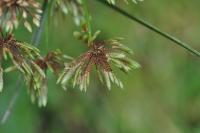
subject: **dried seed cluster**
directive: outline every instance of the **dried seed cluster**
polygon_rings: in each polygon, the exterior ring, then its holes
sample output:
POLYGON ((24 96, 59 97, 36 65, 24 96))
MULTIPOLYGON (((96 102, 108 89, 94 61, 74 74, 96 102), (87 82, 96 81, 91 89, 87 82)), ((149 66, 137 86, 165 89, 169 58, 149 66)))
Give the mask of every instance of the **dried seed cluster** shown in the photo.
POLYGON ((121 81, 117 78, 113 72, 111 65, 112 65, 118 68, 124 72, 128 72, 130 70, 134 68, 138 68, 140 65, 136 62, 130 59, 126 54, 131 54, 132 52, 130 49, 121 44, 119 39, 110 39, 112 40, 100 41, 95 41, 95 40, 91 42, 90 49, 85 53, 70 63, 65 66, 65 69, 58 81, 62 86, 65 90, 70 79, 73 79, 73 84, 74 88, 77 84, 79 86, 80 90, 85 90, 85 92, 88 87, 89 83, 90 72, 91 73, 93 67, 95 67, 99 76, 100 81, 105 82, 108 89, 111 89, 111 83, 115 83, 119 87, 123 88, 123 85, 121 81))
POLYGON ((3 59, 7 60, 9 57, 12 61, 14 66, 12 66, 4 70, 3 69, 0 65, 1 75, 0 81, 1 87, 0 85, 1 91, 3 88, 3 72, 7 72, 11 71, 15 69, 17 69, 24 75, 25 79, 28 79, 32 74, 33 73, 29 64, 29 60, 33 60, 36 56, 39 56, 39 50, 29 45, 22 42, 17 41, 11 34, 9 34, 5 36, 0 36, 0 60, 1 64, 3 63, 3 59))
POLYGON ((59 50, 53 52, 49 52, 45 57, 42 57, 38 49, 25 43, 17 41, 11 34, 9 34, 5 36, 0 36, 0 60, 1 64, 2 64, 4 60, 11 59, 13 63, 14 64, 9 67, 5 69, 3 69, 0 64, 0 93, 3 89, 3 73, 6 73, 14 70, 18 70, 22 73, 27 85, 28 87, 29 85, 29 92, 31 96, 32 101, 38 100, 39 107, 40 106, 45 106, 47 102, 47 78, 46 73, 48 69, 56 75, 59 76, 61 72, 64 68, 64 64, 67 60, 71 60, 72 58, 62 54, 59 50))
POLYGON ((40 3, 35 0, 0 0, 0 23, 1 27, 7 31, 12 31, 13 29, 18 27, 19 23, 19 17, 24 19, 22 19, 25 27, 31 32, 32 30, 31 25, 28 21, 29 18, 31 18, 33 22, 36 26, 39 26, 40 24, 40 15, 42 12, 41 8, 40 3))
POLYGON ((29 87, 30 87, 29 92, 31 96, 31 100, 34 102, 37 98, 38 102, 38 105, 41 106, 46 106, 47 102, 47 91, 48 93, 47 80, 46 73, 48 69, 50 69, 52 73, 53 73, 58 76, 59 76, 60 72, 64 69, 64 62, 67 60, 71 60, 71 58, 67 56, 62 54, 61 51, 57 50, 58 51, 50 52, 44 57, 39 57, 33 61, 31 62, 33 74, 28 81, 29 87))

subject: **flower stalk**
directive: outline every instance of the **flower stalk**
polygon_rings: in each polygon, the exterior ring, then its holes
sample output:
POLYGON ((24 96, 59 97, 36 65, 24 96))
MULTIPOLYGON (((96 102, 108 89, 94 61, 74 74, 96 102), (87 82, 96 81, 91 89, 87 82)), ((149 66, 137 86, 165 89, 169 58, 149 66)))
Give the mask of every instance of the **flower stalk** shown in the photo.
POLYGON ((110 4, 105 0, 96 0, 101 3, 107 7, 113 10, 127 18, 133 21, 142 25, 142 26, 147 28, 152 31, 169 40, 173 42, 179 46, 185 49, 191 53, 197 56, 198 57, 200 57, 200 52, 193 48, 188 44, 171 35, 168 33, 162 31, 157 27, 147 22, 146 21, 132 15, 115 5, 110 4))

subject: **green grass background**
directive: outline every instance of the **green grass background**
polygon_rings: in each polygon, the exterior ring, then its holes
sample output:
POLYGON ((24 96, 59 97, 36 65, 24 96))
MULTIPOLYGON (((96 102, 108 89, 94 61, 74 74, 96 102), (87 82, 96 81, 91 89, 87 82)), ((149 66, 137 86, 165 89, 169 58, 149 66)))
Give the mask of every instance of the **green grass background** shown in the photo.
MULTIPOLYGON (((0 133, 200 133, 200 61, 198 57, 192 55, 185 50, 175 45, 171 42, 138 24, 133 22, 113 11, 105 7, 94 0, 90 0, 90 11, 93 19, 92 24, 93 31, 97 30, 101 30, 101 38, 124 37, 124 44, 130 47, 136 53, 131 57, 142 65, 142 68, 131 72, 127 75, 117 72, 120 78, 124 83, 124 90, 113 86, 111 91, 108 91, 94 76, 91 80, 91 85, 86 93, 79 91, 78 88, 69 88, 67 92, 63 91, 60 86, 56 85, 56 79, 53 75, 49 74, 49 83, 48 104, 46 108, 38 108, 36 104, 31 103, 25 86, 21 91, 19 98, 13 109, 10 117, 6 124, 0 126, 0 133)), ((170 33, 188 43, 193 47, 200 50, 200 0, 160 0, 154 1, 146 0, 138 5, 130 4, 129 6, 122 3, 118 4, 131 13, 148 21, 165 31, 170 33)), ((57 49, 61 49, 66 54, 76 57, 88 48, 74 37, 72 32, 79 29, 73 23, 71 17, 64 18, 58 15, 53 17, 47 23, 43 34, 41 43, 39 47, 42 53, 45 54, 49 51, 57 49)), ((5 80, 4 92, 0 94, 0 116, 5 110, 8 103, 16 89, 15 83, 19 74, 14 72, 4 76, 5 80)), ((29 41, 32 36, 21 26, 15 33, 16 37, 20 40, 29 41)))

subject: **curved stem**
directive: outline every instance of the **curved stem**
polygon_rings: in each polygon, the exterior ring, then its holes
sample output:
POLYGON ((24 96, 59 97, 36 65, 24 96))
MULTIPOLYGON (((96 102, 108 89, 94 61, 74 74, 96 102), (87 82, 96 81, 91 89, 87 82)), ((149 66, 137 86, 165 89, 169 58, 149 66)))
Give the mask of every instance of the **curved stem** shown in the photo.
MULTIPOLYGON (((15 87, 16 85, 16 89, 13 95, 8 104, 8 108, 7 106, 6 110, 2 116, 0 120, 0 124, 5 124, 8 119, 17 100, 20 94, 20 92, 23 86, 22 85, 22 80, 23 82, 22 76, 19 76, 18 81, 17 80, 15 87)), ((47 7, 48 3, 48 0, 45 0, 43 6, 43 12, 40 22, 40 26, 34 34, 32 38, 32 39, 31 43, 36 46, 38 46, 41 39, 42 32, 45 26, 45 22, 47 17, 48 12, 46 11, 48 11, 47 7)))
POLYGON ((132 15, 120 8, 114 5, 110 4, 105 0, 97 0, 97 1, 110 8, 124 16, 131 20, 136 22, 147 28, 156 33, 162 36, 178 45, 183 48, 195 55, 199 57, 200 57, 200 53, 196 50, 186 43, 167 33, 162 31, 157 27, 147 22, 146 21, 136 17, 132 15))

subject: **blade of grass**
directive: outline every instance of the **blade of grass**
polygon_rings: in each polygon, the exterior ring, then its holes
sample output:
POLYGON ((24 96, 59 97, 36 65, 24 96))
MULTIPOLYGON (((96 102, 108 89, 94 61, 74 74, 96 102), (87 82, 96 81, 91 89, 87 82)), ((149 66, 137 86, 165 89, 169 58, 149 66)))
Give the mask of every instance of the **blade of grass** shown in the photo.
POLYGON ((162 31, 157 27, 147 22, 146 21, 132 15, 120 8, 115 5, 110 4, 105 0, 97 0, 97 1, 117 12, 125 17, 127 17, 129 19, 138 23, 152 31, 173 42, 179 46, 185 49, 195 55, 199 57, 200 57, 200 53, 196 50, 186 43, 173 36, 168 33, 162 31))

